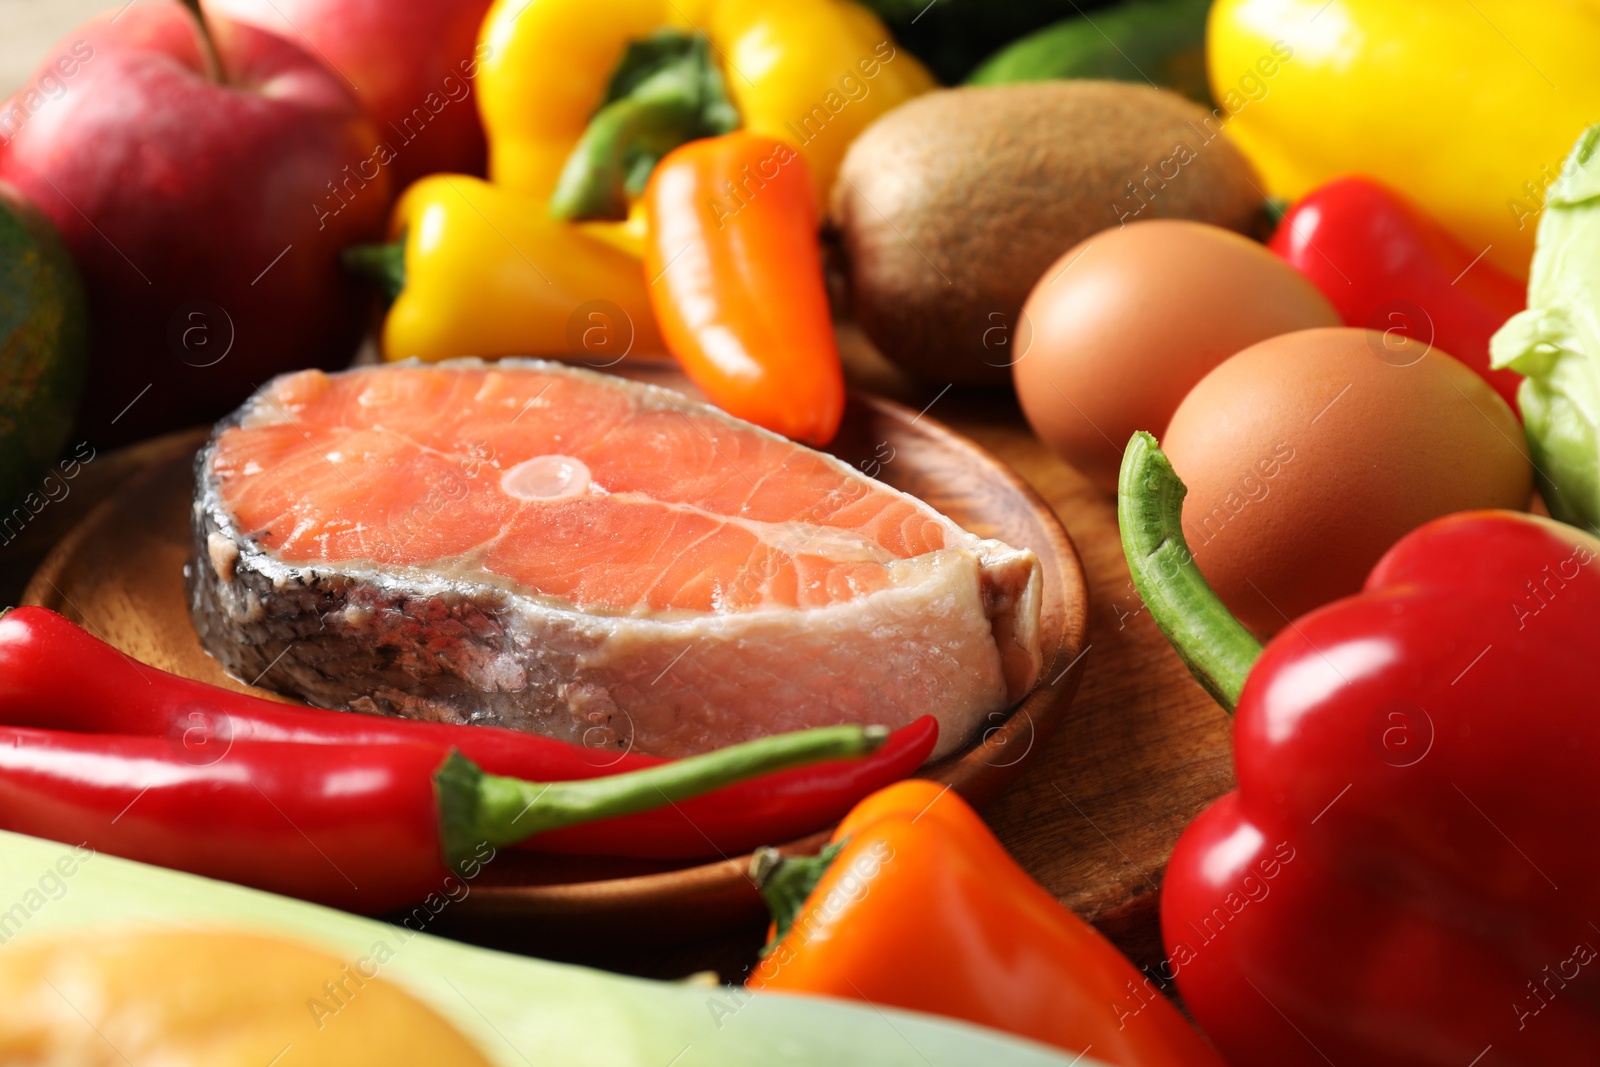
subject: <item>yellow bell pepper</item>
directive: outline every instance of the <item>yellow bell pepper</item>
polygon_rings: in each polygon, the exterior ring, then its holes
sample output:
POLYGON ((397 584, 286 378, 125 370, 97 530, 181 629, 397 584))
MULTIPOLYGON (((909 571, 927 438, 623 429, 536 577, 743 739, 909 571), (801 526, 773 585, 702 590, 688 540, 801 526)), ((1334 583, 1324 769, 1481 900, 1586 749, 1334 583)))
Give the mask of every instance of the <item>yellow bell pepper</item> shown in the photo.
POLYGON ((1216 0, 1208 28, 1208 63, 1214 96, 1222 105, 1219 124, 1258 168, 1272 194, 1293 199, 1339 174, 1364 173, 1404 192, 1489 262, 1525 279, 1546 187, 1556 178, 1568 148, 1600 112, 1600 2, 1588 0, 1216 0))
POLYGON ((705 34, 742 127, 790 141, 808 161, 820 207, 850 140, 876 116, 935 84, 920 62, 898 47, 877 17, 849 0, 790 0, 778 5, 755 0, 499 0, 486 15, 476 91, 490 146, 489 182, 460 175, 434 175, 415 184, 397 201, 390 229, 404 247, 365 259, 389 259, 382 269, 399 290, 382 330, 382 354, 390 360, 526 354, 574 358, 602 366, 623 355, 665 358, 665 346, 650 307, 641 258, 643 219, 573 223, 553 219, 549 206, 563 169, 605 98, 609 82, 630 45, 663 30, 705 34), (392 274, 403 261, 403 281, 392 274))
POLYGON ((404 234, 404 287, 391 306, 382 331, 382 352, 389 361, 416 357, 432 361, 465 355, 495 356, 521 354, 563 357, 606 368, 625 356, 665 358, 665 348, 646 294, 637 223, 572 224, 551 219, 540 201, 474 177, 443 174, 426 177, 410 186, 395 206, 393 229, 404 234))
POLYGON ((504 0, 497 0, 485 19, 483 36, 490 49, 479 80, 479 104, 490 145, 490 180, 541 199, 551 196, 570 153, 603 100, 609 80, 629 44, 664 28, 705 35, 720 66, 727 90, 746 130, 791 142, 805 159, 822 208, 848 144, 872 119, 936 84, 922 64, 898 45, 876 15, 848 0, 504 0))

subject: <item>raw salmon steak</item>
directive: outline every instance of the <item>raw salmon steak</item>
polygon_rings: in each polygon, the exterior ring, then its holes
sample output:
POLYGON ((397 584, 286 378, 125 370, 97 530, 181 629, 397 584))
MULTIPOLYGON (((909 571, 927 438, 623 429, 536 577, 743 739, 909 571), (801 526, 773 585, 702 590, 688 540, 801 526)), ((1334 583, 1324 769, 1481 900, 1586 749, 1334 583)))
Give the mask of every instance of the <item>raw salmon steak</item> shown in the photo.
POLYGON ((667 390, 548 362, 465 360, 285 375, 269 383, 218 428, 198 457, 193 556, 186 571, 193 619, 204 646, 233 674, 325 707, 518 728, 585 744, 678 756, 771 733, 844 721, 900 726, 930 712, 941 721, 940 754, 961 745, 987 715, 1024 696, 1039 674, 1040 568, 1035 554, 971 535, 925 504, 839 462, 667 390))

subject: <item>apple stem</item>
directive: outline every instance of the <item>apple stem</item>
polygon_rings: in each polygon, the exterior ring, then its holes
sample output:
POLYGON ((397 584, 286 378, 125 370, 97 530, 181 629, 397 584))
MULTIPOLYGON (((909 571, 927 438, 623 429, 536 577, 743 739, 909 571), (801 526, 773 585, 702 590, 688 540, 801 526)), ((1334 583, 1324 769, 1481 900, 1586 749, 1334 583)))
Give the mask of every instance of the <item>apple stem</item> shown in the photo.
POLYGON ((226 82, 226 73, 213 37, 201 7, 200 0, 180 0, 181 4, 187 9, 196 22, 199 33, 199 46, 207 68, 207 75, 210 80, 220 84, 226 82))

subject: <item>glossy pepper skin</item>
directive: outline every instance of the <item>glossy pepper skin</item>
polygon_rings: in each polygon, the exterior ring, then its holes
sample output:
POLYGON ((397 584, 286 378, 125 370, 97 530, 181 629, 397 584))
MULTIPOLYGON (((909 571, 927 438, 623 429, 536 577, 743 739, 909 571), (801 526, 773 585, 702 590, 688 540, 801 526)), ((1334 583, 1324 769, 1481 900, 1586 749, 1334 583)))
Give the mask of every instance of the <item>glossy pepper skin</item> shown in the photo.
MULTIPOLYGON (((446 889, 449 875, 441 849, 439 817, 432 782, 444 759, 436 745, 406 744, 377 747, 236 741, 215 761, 184 753, 161 737, 95 735, 0 726, 0 829, 91 847, 99 851, 369 914, 401 908, 446 889)), ((495 847, 484 845, 477 863, 493 858, 495 847)))
POLYGON ((666 351, 648 305, 640 262, 642 226, 616 222, 570 223, 551 219, 547 206, 565 158, 580 138, 627 40, 645 36, 660 24, 624 17, 624 7, 608 0, 592 5, 569 0, 491 6, 480 33, 476 99, 489 147, 488 181, 464 175, 432 175, 412 185, 397 201, 390 220, 390 239, 403 241, 404 284, 386 316, 380 341, 385 359, 392 361, 517 354, 571 357, 602 370, 624 358, 663 359, 666 351))
POLYGON ((404 285, 390 308, 382 329, 382 351, 387 360, 421 359, 435 361, 466 355, 496 356, 522 354, 563 356, 603 370, 626 358, 660 358, 665 348, 649 305, 636 237, 619 223, 568 223, 550 219, 542 200, 474 177, 442 174, 427 177, 409 187, 395 205, 391 227, 392 238, 403 241, 404 285))
POLYGON ((706 35, 724 69, 724 80, 746 131, 788 140, 804 156, 816 182, 815 203, 821 209, 849 142, 876 117, 935 84, 919 61, 896 46, 889 32, 873 13, 848 0, 626 0, 498 0, 484 22, 483 40, 492 48, 479 81, 479 104, 490 142, 489 173, 492 182, 541 198, 549 197, 575 144, 583 134, 628 43, 665 28, 706 35))
POLYGON ((74 843, 104 852, 368 913, 394 910, 448 888, 452 871, 471 878, 499 849, 545 831, 666 805, 748 777, 825 758, 861 755, 882 743, 883 728, 840 726, 776 735, 638 771, 578 782, 537 782, 486 775, 457 753, 424 743, 371 745, 240 740, 195 755, 170 738, 76 733, 0 726, 0 829, 74 843))
MULTIPOLYGON (((543 781, 581 780, 659 766, 669 761, 634 753, 584 747, 514 730, 394 719, 304 707, 226 690, 139 663, 52 611, 26 606, 0 615, 0 725, 82 733, 165 739, 173 756, 202 767, 222 757, 236 741, 370 748, 377 746, 432 746, 436 766, 452 748, 489 773, 543 781)), ((862 758, 821 763, 771 774, 653 810, 550 831, 512 846, 539 852, 669 859, 694 859, 740 854, 765 841, 794 839, 829 825, 874 790, 910 774, 926 760, 937 740, 937 722, 930 715, 894 732, 881 748, 862 758)))
POLYGON ((1485 260, 1519 279, 1526 279, 1544 190, 1556 177, 1568 148, 1600 111, 1600 7, 1587 0, 1476 0, 1472 3, 1437 0, 1218 0, 1210 13, 1207 68, 1225 129, 1255 165, 1271 194, 1295 200, 1335 176, 1356 171, 1380 180, 1423 207, 1475 255, 1486 248, 1485 260))
MULTIPOLYGON (((1596 662, 1600 662, 1600 540, 1549 519, 1488 510, 1445 516, 1404 537, 1378 563, 1360 594, 1318 609, 1279 633, 1251 665, 1248 648, 1212 625, 1221 605, 1193 610, 1174 641, 1224 697, 1237 695, 1234 749, 1238 788, 1212 805, 1181 835, 1166 871, 1160 904, 1168 964, 1185 1004, 1234 1067, 1361 1064, 1367 1067, 1570 1066, 1594 1063, 1600 1031, 1600 856, 1591 831, 1600 821, 1594 769, 1600 752, 1596 662), (1241 653, 1235 665, 1205 657, 1231 645, 1241 653)), ((1161 599, 1167 583, 1193 577, 1173 508, 1163 524, 1126 523, 1150 534, 1128 552, 1153 615, 1165 630, 1174 619, 1161 599)), ((1164 460, 1148 464, 1138 437, 1130 445, 1122 490, 1179 485, 1164 460)))
POLYGON ((947 787, 918 779, 887 787, 860 803, 837 828, 832 839, 841 846, 789 928, 752 972, 747 984, 752 989, 833 996, 959 1018, 1057 1046, 1120 1067, 1223 1067, 1215 1052, 1133 965, 1086 923, 1062 906, 1015 863, 971 808, 947 787))
POLYGON ((810 179, 804 158, 786 142, 747 131, 687 143, 671 152, 656 166, 643 200, 649 231, 644 264, 653 280, 649 294, 671 351, 697 386, 728 413, 818 448, 829 443, 839 427, 845 400, 843 376, 823 274, 810 179))
POLYGON ((398 201, 391 218, 390 239, 404 239, 404 282, 382 328, 382 350, 387 360, 518 354, 568 357, 602 369, 624 358, 659 359, 666 350, 646 297, 648 278, 641 265, 642 220, 571 223, 550 218, 550 203, 564 167, 604 98, 610 77, 630 44, 664 29, 706 34, 726 71, 723 76, 744 128, 790 139, 817 169, 816 204, 821 206, 850 139, 878 115, 934 84, 914 57, 899 51, 877 17, 847 0, 797 0, 775 5, 752 0, 501 0, 491 8, 483 24, 476 98, 489 143, 489 182, 461 175, 434 175, 413 185, 398 201))
POLYGON ((1520 374, 1489 368, 1489 340, 1495 332, 1526 305, 1526 287, 1461 244, 1422 210, 1379 182, 1360 176, 1345 176, 1321 186, 1298 201, 1284 217, 1268 246, 1314 283, 1339 312, 1346 325, 1398 333, 1428 343, 1462 361, 1490 383, 1515 412, 1520 374))

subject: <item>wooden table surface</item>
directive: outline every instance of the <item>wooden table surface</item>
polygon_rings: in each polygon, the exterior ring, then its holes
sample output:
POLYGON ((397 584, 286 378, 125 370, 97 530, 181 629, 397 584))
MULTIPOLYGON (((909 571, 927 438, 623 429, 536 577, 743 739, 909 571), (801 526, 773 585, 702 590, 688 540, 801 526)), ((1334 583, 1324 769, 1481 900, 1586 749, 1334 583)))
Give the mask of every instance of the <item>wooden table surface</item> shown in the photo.
MULTIPOLYGON (((1228 718, 1192 679, 1144 612, 1130 584, 1117 537, 1114 503, 1037 441, 1009 394, 911 382, 883 362, 848 328, 843 337, 853 385, 893 396, 969 436, 1010 464, 1048 500, 1062 519, 1083 558, 1090 585, 1090 647, 1072 670, 1084 672, 1076 700, 1056 732, 1013 787, 985 813, 1000 838, 1028 871, 1068 906, 1091 919, 1141 965, 1160 959, 1155 903, 1165 863, 1178 833, 1205 805, 1232 785, 1228 718)), ((135 471, 171 452, 158 443, 101 456, 83 468, 66 499, 51 503, 0 556, 0 603, 15 603, 33 569, 58 538, 135 471)), ((575 961, 666 978, 708 968, 736 980, 760 943, 763 931, 751 927, 715 942, 622 953, 598 948, 571 956, 575 961)))
POLYGON ((1093 921, 1141 966, 1162 959, 1156 909, 1162 873, 1178 834, 1212 800, 1232 788, 1231 719, 1194 680, 1146 613, 1132 586, 1120 546, 1113 500, 1048 450, 1030 430, 1010 392, 993 393, 910 383, 847 330, 843 339, 853 382, 920 408, 931 401, 928 412, 1005 460, 1050 502, 1070 534, 1086 567, 1090 600, 1089 648, 1076 670, 1085 671, 1077 697, 1057 731, 1014 786, 984 815, 1021 865, 1064 903, 1093 921))

